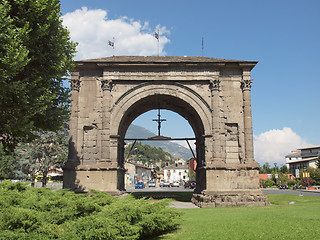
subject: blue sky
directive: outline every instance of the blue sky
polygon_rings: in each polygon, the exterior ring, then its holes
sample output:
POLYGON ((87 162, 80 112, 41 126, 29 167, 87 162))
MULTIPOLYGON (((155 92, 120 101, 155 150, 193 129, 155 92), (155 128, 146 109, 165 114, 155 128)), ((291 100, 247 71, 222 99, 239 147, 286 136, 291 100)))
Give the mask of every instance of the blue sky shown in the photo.
MULTIPOLYGON (((320 81, 318 72, 320 49, 320 1, 316 0, 277 0, 259 1, 255 0, 197 1, 179 0, 145 1, 118 0, 114 1, 92 0, 61 0, 64 23, 69 29, 73 40, 79 42, 77 58, 107 57, 113 55, 157 55, 157 48, 153 36, 155 30, 160 28, 160 56, 202 56, 201 41, 204 37, 204 57, 260 61, 252 72, 252 103, 253 125, 255 140, 255 158, 259 163, 272 162, 284 163, 284 155, 297 148, 312 145, 319 145, 320 123, 319 99, 320 81), (115 36, 115 53, 106 43, 115 36)), ((173 113, 163 111, 163 117, 167 118, 167 122, 163 123, 162 134, 176 137, 192 136, 192 131, 185 120, 173 113)), ((156 133, 157 125, 150 120, 156 117, 157 111, 140 117, 134 122, 156 133)))

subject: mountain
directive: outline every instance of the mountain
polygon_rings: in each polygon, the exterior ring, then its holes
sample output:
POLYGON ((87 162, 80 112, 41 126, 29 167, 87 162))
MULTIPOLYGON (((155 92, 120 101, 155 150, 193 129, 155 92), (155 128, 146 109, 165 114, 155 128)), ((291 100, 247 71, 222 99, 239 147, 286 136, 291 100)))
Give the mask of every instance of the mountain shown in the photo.
MULTIPOLYGON (((191 151, 191 150, 176 143, 171 141, 142 141, 141 144, 146 144, 150 146, 159 148, 159 147, 166 152, 170 153, 173 157, 177 158, 181 158, 185 160, 189 159, 193 157, 191 151)), ((156 134, 142 127, 135 125, 131 124, 128 129, 125 138, 148 138, 156 136, 156 134)))

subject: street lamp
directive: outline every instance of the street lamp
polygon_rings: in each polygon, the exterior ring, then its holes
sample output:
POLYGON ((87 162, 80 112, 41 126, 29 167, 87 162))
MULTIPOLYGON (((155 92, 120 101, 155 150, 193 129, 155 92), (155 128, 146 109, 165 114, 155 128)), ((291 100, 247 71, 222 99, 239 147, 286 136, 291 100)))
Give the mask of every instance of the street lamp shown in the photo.
POLYGON ((277 186, 278 184, 278 180, 277 167, 277 163, 274 163, 276 175, 275 173, 276 183, 277 186))

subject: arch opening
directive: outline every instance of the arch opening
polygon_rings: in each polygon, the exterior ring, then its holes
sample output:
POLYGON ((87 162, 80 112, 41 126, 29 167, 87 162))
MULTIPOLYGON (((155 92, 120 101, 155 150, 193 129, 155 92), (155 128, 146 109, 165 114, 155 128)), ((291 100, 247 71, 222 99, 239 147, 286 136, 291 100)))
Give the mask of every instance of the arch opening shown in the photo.
POLYGON ((185 119, 188 123, 193 131, 194 137, 196 139, 195 144, 195 152, 197 164, 197 169, 204 165, 205 157, 205 149, 202 137, 205 131, 204 129, 204 125, 199 115, 195 109, 191 105, 185 101, 175 96, 168 95, 164 94, 157 94, 155 95, 148 96, 139 100, 130 106, 125 112, 120 122, 118 130, 119 140, 120 138, 118 149, 118 163, 119 167, 124 167, 125 156, 124 152, 125 148, 125 139, 126 133, 129 127, 133 121, 141 115, 151 110, 161 109, 164 110, 168 110, 176 113, 185 119))

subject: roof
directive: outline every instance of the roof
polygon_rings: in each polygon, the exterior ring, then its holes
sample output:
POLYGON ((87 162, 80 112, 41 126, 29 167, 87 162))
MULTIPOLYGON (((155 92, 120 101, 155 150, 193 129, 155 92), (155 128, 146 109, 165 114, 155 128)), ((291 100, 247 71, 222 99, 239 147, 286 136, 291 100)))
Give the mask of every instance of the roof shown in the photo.
POLYGON ((286 161, 286 164, 296 163, 300 162, 304 162, 313 161, 318 159, 318 157, 312 157, 308 158, 304 158, 296 160, 292 160, 286 161))
POLYGON ((176 169, 185 169, 183 170, 188 169, 188 166, 187 165, 183 165, 179 164, 176 166, 176 164, 172 164, 172 165, 167 166, 163 169, 169 169, 167 170, 176 169))
POLYGON ((254 65, 258 63, 258 61, 252 61, 238 60, 230 59, 212 58, 206 57, 184 56, 111 56, 113 57, 109 57, 93 59, 81 60, 77 61, 77 63, 133 63, 142 63, 140 64, 147 63, 245 63, 252 64, 254 65))
POLYGON ((127 161, 126 160, 125 164, 129 164, 133 165, 137 167, 148 169, 152 169, 149 167, 135 162, 127 161))
POLYGON ((292 153, 285 156, 286 158, 289 157, 301 157, 301 151, 299 150, 297 151, 292 151, 292 153))
POLYGON ((302 150, 313 149, 320 148, 320 145, 316 146, 314 146, 302 148, 301 148, 297 150, 302 150))

